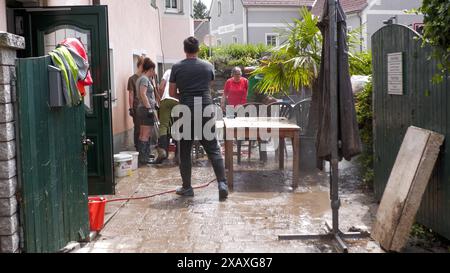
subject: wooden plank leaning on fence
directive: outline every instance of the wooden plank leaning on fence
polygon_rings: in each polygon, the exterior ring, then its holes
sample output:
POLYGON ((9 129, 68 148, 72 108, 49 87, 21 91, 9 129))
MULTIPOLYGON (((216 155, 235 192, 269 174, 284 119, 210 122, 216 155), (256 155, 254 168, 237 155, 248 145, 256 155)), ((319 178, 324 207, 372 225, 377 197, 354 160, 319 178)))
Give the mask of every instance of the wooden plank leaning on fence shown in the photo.
POLYGON ((421 202, 434 168, 444 140, 444 136, 431 131, 426 130, 415 127, 410 127, 405 137, 393 169, 379 208, 372 235, 373 239, 379 242, 383 249, 390 251, 400 252, 406 244, 409 237, 411 228, 414 223, 416 215, 420 207, 421 202))

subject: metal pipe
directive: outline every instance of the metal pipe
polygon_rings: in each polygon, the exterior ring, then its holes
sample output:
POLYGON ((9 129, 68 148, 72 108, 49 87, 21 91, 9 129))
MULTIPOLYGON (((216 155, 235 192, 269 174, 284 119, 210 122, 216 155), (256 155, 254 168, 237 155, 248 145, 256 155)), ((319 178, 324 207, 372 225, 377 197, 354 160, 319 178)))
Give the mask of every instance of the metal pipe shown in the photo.
POLYGON ((331 113, 330 124, 330 141, 332 149, 331 154, 331 174, 330 178, 331 182, 331 202, 333 222, 333 233, 339 232, 339 209, 340 205, 339 196, 339 172, 338 167, 339 163, 338 152, 338 107, 338 57, 337 55, 338 45, 337 14, 337 0, 328 0, 329 14, 330 64, 330 109, 331 113))

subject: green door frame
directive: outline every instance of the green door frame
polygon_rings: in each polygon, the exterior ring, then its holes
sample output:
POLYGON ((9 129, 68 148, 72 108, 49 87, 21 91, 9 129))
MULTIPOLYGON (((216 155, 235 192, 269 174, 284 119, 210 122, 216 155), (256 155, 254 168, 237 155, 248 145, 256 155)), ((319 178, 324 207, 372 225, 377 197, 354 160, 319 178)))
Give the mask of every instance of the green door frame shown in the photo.
POLYGON ((25 35, 27 46, 24 57, 34 57, 46 55, 44 44, 44 35, 49 32, 65 26, 70 26, 89 31, 90 35, 91 50, 91 71, 94 82, 90 99, 93 111, 86 111, 86 136, 94 142, 94 146, 89 149, 88 157, 89 195, 100 195, 115 194, 115 182, 113 172, 113 153, 111 97, 109 46, 108 11, 107 6, 70 6, 39 8, 21 9, 15 10, 15 16, 22 16, 25 27, 25 35))

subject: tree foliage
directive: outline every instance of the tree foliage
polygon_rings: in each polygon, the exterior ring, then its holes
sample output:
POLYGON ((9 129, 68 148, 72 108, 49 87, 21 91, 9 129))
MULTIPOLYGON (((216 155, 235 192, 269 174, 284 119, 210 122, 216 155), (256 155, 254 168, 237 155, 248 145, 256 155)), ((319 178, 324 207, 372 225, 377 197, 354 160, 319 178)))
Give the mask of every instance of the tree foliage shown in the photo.
POLYGON ((238 66, 242 68, 249 66, 254 66, 258 64, 258 60, 262 58, 266 54, 269 52, 269 47, 261 44, 256 45, 250 44, 246 45, 238 44, 231 44, 212 48, 213 55, 210 59, 209 54, 209 47, 202 45, 200 49, 199 57, 208 60, 220 69, 221 68, 230 68, 238 66))
MULTIPOLYGON (((259 84, 259 89, 263 92, 271 95, 286 92, 292 87, 296 90, 301 90, 302 87, 311 87, 319 75, 322 50, 322 44, 323 38, 318 27, 318 19, 307 9, 303 7, 300 11, 300 19, 293 18, 291 23, 287 24, 288 31, 286 33, 287 37, 287 41, 280 46, 272 49, 270 58, 261 64, 261 66, 253 73, 265 75, 263 79, 259 84)), ((370 67, 369 55, 357 54, 349 54, 350 59, 351 71, 360 72, 367 76, 368 70, 363 71, 368 63, 370 67)), ((351 49, 355 48, 359 40, 356 36, 358 35, 358 30, 354 30, 348 34, 348 42, 351 49)))
POLYGON ((300 9, 300 19, 293 19, 293 23, 287 24, 288 29, 287 42, 271 50, 271 55, 268 60, 264 61, 258 69, 253 73, 265 75, 258 88, 264 93, 273 94, 289 90, 291 86, 298 90, 303 86, 311 86, 314 80, 318 75, 320 67, 321 44, 322 40, 319 29, 317 26, 318 20, 313 14, 306 9, 300 9))
POLYGON ((435 47, 435 50, 432 57, 439 61, 438 68, 440 73, 435 76, 433 80, 434 82, 438 82, 442 81, 444 76, 450 69, 450 1, 446 0, 423 0, 422 7, 417 10, 412 10, 417 13, 421 12, 424 16, 424 43, 428 43, 435 47))
POLYGON ((353 75, 361 75, 368 76, 372 75, 372 55, 371 53, 366 51, 362 51, 362 52, 353 53, 349 53, 350 55, 349 61, 350 65, 350 74, 353 75))
POLYGON ((357 120, 359 125, 361 138, 364 148, 363 152, 359 159, 361 163, 364 182, 370 186, 373 184, 374 176, 374 164, 373 141, 373 84, 371 79, 369 83, 367 83, 364 89, 356 95, 356 105, 355 105, 357 116, 357 120))
POLYGON ((206 5, 201 1, 199 0, 195 0, 193 4, 194 18, 195 19, 206 19, 208 15, 208 9, 206 5))

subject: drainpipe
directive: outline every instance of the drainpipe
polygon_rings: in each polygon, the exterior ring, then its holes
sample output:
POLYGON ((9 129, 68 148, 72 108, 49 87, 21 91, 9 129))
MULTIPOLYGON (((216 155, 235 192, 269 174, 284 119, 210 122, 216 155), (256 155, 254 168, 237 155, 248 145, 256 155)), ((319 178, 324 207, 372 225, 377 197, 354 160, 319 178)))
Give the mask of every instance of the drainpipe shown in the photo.
POLYGON ((211 18, 213 17, 209 16, 206 18, 208 19, 209 35, 209 56, 211 59, 212 55, 212 33, 211 18))
POLYGON ((360 52, 362 52, 364 50, 363 45, 363 39, 364 41, 363 32, 363 23, 362 14, 363 13, 359 12, 357 14, 359 18, 360 22, 360 52))
POLYGON ((245 17, 245 23, 244 21, 245 25, 245 44, 249 44, 249 35, 248 18, 248 8, 246 7, 244 7, 245 17))

